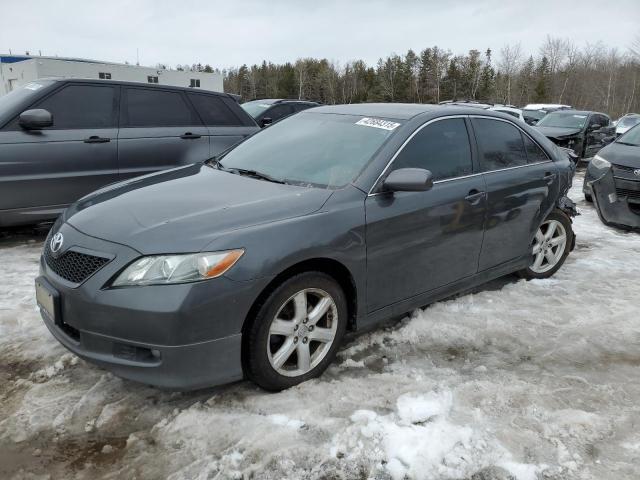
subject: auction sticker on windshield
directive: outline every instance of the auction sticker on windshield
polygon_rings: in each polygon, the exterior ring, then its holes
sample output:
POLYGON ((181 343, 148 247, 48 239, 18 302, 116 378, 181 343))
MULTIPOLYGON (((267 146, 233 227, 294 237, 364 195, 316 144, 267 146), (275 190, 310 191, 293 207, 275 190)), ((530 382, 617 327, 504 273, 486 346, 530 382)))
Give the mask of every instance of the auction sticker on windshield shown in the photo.
POLYGON ((398 123, 380 119, 364 117, 355 124, 357 125, 366 126, 376 128, 378 128, 391 131, 397 128, 401 124, 398 123))

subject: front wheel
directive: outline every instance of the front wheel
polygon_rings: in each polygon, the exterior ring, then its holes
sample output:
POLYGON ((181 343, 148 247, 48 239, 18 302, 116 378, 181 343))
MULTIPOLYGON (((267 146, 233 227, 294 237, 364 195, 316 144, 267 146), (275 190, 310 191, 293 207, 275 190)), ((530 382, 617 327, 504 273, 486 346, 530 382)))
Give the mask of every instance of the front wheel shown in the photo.
POLYGON ((532 263, 528 268, 524 269, 519 272, 522 277, 529 279, 542 279, 550 277, 562 266, 571 249, 574 235, 570 219, 563 213, 556 210, 551 213, 539 227, 533 240, 531 245, 532 259, 532 263))
POLYGON ((255 317, 244 333, 246 337, 243 351, 246 376, 265 389, 275 391, 281 390, 318 376, 324 371, 334 358, 346 330, 348 310, 345 295, 339 284, 330 276, 320 272, 306 272, 290 278, 276 288, 259 308, 255 317))

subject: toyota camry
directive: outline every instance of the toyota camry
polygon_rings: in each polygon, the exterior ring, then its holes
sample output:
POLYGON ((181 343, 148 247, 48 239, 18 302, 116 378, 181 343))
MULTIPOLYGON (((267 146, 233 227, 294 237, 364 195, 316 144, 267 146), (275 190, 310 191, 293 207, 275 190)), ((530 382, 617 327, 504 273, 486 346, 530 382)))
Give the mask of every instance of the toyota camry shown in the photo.
POLYGON ((56 221, 45 244, 36 285, 36 297, 44 322, 55 338, 75 354, 127 378, 154 385, 178 389, 192 389, 248 378, 269 391, 283 389, 320 375, 332 361, 346 332, 367 329, 379 322, 504 275, 518 271, 524 278, 546 279, 559 269, 575 243, 567 197, 574 170, 568 157, 540 133, 507 115, 473 108, 430 105, 367 104, 312 108, 263 130, 217 158, 105 187, 76 202, 56 221))

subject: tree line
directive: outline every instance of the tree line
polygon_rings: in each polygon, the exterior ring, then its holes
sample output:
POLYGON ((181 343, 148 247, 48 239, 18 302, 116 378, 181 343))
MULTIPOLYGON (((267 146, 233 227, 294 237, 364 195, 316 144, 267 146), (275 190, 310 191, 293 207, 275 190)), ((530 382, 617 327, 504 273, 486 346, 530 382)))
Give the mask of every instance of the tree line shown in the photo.
POLYGON ((616 118, 625 113, 640 110, 640 40, 636 40, 627 51, 623 52, 600 43, 578 47, 570 40, 548 36, 535 55, 525 55, 520 44, 506 45, 496 54, 490 49, 482 51, 473 49, 465 54, 454 54, 449 50, 436 46, 426 48, 418 53, 412 50, 403 55, 393 54, 379 59, 375 67, 357 59, 343 64, 325 59, 304 58, 281 64, 264 61, 258 65, 236 67, 223 70, 225 92, 239 94, 243 101, 264 98, 294 98, 318 101, 325 104, 373 102, 437 103, 444 100, 471 100, 522 106, 528 103, 555 103, 568 104, 580 109, 602 111, 616 118))

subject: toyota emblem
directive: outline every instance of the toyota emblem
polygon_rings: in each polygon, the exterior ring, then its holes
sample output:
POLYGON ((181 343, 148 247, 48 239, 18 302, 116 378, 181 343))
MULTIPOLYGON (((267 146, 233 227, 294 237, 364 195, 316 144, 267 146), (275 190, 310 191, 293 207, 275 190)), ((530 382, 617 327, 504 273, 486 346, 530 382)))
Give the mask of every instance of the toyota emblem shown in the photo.
POLYGON ((59 232, 55 234, 51 240, 50 244, 50 248, 53 253, 55 253, 59 251, 63 245, 64 239, 63 235, 59 232))
POLYGON ((640 177, 640 169, 635 169, 633 173, 635 173, 633 174, 640 177))

